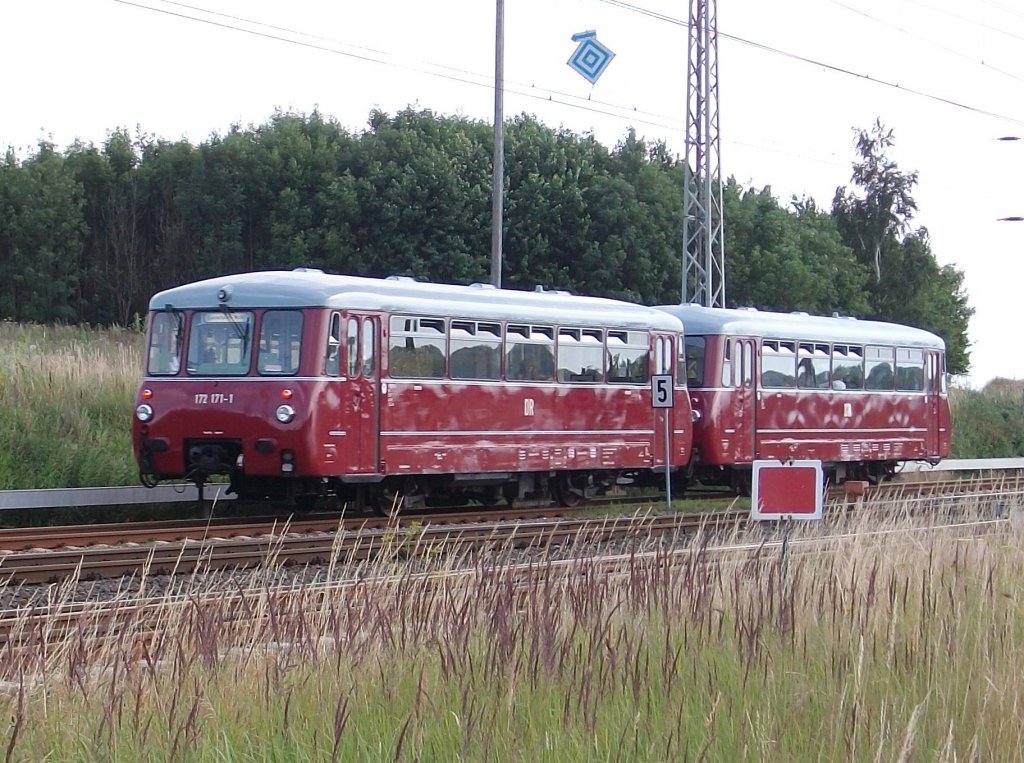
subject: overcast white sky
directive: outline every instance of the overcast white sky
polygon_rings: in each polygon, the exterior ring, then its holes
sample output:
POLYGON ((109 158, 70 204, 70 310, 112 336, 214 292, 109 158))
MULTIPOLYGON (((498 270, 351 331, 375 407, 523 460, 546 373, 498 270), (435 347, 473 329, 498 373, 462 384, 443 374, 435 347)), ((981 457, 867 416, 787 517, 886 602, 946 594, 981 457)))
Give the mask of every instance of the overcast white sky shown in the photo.
MULTIPOLYGON (((722 172, 754 187, 770 186, 777 197, 809 196, 828 209, 837 186, 849 184, 854 132, 880 118, 898 140, 892 156, 904 171, 919 171, 917 224, 928 228, 938 262, 962 268, 975 314, 971 326, 974 387, 996 376, 1024 378, 1024 356, 1018 336, 1024 223, 996 222, 999 217, 1024 214, 1024 194, 1016 181, 1024 164, 1024 142, 999 142, 998 136, 1024 134, 1024 7, 1014 0, 723 0, 718 3, 722 172)), ((199 141, 234 124, 262 124, 276 108, 307 113, 315 107, 352 129, 362 128, 374 107, 392 113, 408 105, 489 120, 493 114, 494 4, 491 0, 208 0, 174 3, 163 0, 0 0, 4 32, 0 60, 3 82, 0 147, 13 146, 22 157, 43 137, 63 148, 76 138, 101 144, 110 129, 135 126, 163 138, 199 141)), ((632 126, 649 139, 664 138, 677 153, 683 153, 686 34, 688 0, 506 0, 505 116, 527 111, 549 125, 589 132, 611 146, 632 126), (592 29, 617 56, 594 87, 567 66, 574 33, 592 29)))

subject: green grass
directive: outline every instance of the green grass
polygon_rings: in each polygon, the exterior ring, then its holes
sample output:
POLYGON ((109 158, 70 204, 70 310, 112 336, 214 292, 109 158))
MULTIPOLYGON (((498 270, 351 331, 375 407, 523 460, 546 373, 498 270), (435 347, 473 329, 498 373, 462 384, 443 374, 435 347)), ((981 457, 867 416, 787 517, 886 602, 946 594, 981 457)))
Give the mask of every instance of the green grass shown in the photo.
POLYGON ((136 484, 138 480, 131 449, 131 425, 132 405, 141 374, 141 333, 125 330, 93 330, 76 327, 25 326, 0 322, 0 489, 52 488, 136 484))

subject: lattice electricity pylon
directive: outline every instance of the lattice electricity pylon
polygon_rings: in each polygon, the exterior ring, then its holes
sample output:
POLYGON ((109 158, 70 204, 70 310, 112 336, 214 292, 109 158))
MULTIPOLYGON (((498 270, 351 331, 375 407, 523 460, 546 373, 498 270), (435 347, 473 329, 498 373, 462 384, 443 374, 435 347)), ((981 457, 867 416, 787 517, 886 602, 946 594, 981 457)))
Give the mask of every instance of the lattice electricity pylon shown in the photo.
POLYGON ((685 148, 686 153, 684 199, 682 301, 713 307, 725 307, 725 268, 723 214, 720 151, 717 34, 717 0, 690 0, 686 99, 687 107, 685 148))

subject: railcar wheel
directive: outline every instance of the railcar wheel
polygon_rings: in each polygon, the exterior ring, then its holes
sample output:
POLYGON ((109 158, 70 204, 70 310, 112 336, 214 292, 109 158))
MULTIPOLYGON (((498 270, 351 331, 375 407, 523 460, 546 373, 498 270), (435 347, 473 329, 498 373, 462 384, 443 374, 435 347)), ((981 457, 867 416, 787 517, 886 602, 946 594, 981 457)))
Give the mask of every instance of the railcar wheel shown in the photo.
POLYGON ((380 490, 375 496, 373 502, 376 513, 380 516, 390 519, 395 519, 402 511, 407 501, 400 491, 385 488, 380 490))
POLYGON ((732 489, 738 495, 744 497, 750 497, 752 494, 752 484, 753 480, 752 469, 746 469, 738 468, 733 470, 732 475, 732 489))
POLYGON ((381 485, 374 495, 373 507, 380 516, 393 519, 406 510, 421 509, 425 506, 425 496, 418 491, 416 481, 410 478, 400 483, 396 482, 381 485))
POLYGON ((497 487, 485 489, 473 495, 473 499, 481 506, 487 508, 494 508, 504 499, 501 489, 497 487))
POLYGON ((555 498, 563 507, 574 508, 586 502, 586 476, 576 476, 566 473, 557 476, 553 484, 555 498))
POLYGON ((321 496, 314 493, 307 493, 305 494, 297 494, 294 498, 295 509, 300 512, 311 512, 316 509, 321 496))

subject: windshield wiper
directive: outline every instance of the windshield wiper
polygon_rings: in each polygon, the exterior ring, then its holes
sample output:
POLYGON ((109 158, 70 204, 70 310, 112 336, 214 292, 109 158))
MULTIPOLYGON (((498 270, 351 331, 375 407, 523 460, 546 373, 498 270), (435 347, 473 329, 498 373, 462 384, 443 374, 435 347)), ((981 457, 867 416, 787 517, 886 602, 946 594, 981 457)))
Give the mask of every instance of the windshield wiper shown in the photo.
POLYGON ((228 319, 238 337, 245 346, 248 343, 249 321, 241 321, 237 320, 233 312, 225 305, 221 305, 220 310, 228 319))

